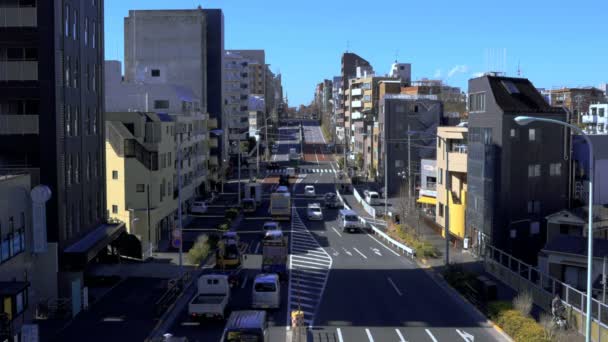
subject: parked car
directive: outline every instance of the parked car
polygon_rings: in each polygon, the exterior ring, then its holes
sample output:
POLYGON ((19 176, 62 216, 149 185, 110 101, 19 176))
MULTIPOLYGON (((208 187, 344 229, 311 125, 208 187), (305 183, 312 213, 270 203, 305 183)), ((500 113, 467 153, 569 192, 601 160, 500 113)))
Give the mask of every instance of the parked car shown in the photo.
POLYGON ((204 201, 193 201, 190 207, 190 212, 192 213, 203 214, 207 212, 208 208, 208 206, 206 202, 204 201))
POLYGON ((312 197, 316 196, 315 187, 312 185, 306 185, 304 189, 304 192, 306 196, 308 196, 312 197))
POLYGON ((248 341, 255 341, 262 342, 267 340, 267 320, 265 311, 256 311, 248 310, 246 311, 236 311, 232 312, 226 324, 220 341, 223 342, 248 341))
POLYGON ((252 293, 252 308, 273 309, 278 309, 280 306, 280 289, 279 276, 276 274, 259 274, 254 278, 252 293))
POLYGON ((323 220, 323 215, 321 207, 322 206, 318 203, 309 203, 307 207, 307 216, 309 220, 323 220))

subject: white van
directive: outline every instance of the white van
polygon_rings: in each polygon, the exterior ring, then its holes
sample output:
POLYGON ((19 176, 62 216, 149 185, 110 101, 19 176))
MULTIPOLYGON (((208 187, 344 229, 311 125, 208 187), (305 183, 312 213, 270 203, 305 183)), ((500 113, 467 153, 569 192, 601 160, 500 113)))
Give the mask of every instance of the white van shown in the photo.
POLYGON ((339 215, 338 219, 340 227, 343 232, 358 230, 361 230, 363 226, 360 221, 359 217, 355 211, 343 209, 339 211, 339 215))
POLYGON ((259 274, 254 278, 252 293, 252 308, 277 309, 280 307, 280 289, 279 276, 276 274, 259 274))
POLYGON ((367 190, 364 192, 365 196, 365 200, 368 204, 372 205, 376 205, 380 204, 380 197, 378 193, 374 191, 367 191, 367 190))

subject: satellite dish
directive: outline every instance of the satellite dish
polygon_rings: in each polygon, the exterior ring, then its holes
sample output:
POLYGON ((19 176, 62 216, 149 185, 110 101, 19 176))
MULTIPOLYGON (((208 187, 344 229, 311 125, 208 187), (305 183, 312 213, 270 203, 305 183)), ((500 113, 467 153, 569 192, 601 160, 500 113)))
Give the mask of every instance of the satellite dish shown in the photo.
POLYGON ((44 185, 38 185, 31 190, 30 194, 33 202, 38 203, 45 203, 51 198, 52 192, 48 186, 44 185))

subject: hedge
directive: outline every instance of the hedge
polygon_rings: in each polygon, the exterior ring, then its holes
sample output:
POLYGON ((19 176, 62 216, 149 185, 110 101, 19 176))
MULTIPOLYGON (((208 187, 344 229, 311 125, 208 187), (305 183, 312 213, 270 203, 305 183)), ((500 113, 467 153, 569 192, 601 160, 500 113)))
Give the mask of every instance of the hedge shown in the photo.
POLYGON ((492 302, 488 304, 488 316, 509 335, 515 342, 549 342, 552 340, 546 336, 545 329, 532 318, 522 315, 522 313, 514 309, 513 308, 511 303, 507 302, 492 302))
POLYGON ((430 258, 438 258, 441 256, 441 252, 433 245, 426 241, 419 239, 412 234, 408 232, 404 229, 403 225, 395 225, 394 235, 390 230, 388 235, 392 235, 402 242, 411 247, 415 249, 417 257, 430 258))

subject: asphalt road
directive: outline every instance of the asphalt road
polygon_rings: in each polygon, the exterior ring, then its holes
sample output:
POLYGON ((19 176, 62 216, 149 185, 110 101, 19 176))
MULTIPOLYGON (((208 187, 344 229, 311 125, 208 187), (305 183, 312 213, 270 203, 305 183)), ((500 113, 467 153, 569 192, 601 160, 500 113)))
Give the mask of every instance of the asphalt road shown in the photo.
MULTIPOLYGON (((319 126, 314 122, 304 122, 305 143, 303 157, 299 164, 301 171, 292 187, 295 208, 291 224, 284 224, 282 229, 290 231, 290 278, 282 287, 282 309, 270 313, 269 341, 286 342, 286 327, 289 321, 289 311, 298 308, 304 310, 306 323, 310 328, 308 341, 356 342, 361 341, 427 341, 432 342, 455 341, 495 341, 503 338, 485 323, 485 319, 459 298, 445 291, 436 280, 414 262, 403 257, 374 237, 365 233, 341 233, 337 220, 338 209, 324 209, 324 221, 309 221, 306 217, 306 205, 311 202, 322 202, 323 193, 335 191, 337 165, 331 160, 319 126), (303 191, 305 185, 315 185, 316 197, 305 197, 303 191)), ((247 252, 246 279, 241 288, 233 289, 233 309, 248 309, 251 299, 251 279, 259 272, 261 228, 268 216, 267 201, 265 205, 243 221, 238 230, 247 252)), ((223 327, 223 322, 192 322, 184 311, 169 332, 177 336, 187 336, 190 341, 218 341, 223 327)), ((279 152, 271 157, 276 161, 288 162, 289 147, 300 149, 298 127, 293 126, 279 128, 282 140, 278 140, 279 152)), ((189 233, 197 234, 209 228, 211 218, 199 217, 190 225, 189 233)), ((269 173, 264 188, 267 197, 277 177, 269 173)))

